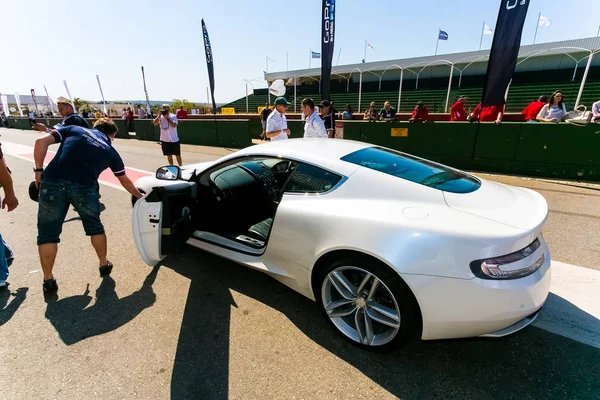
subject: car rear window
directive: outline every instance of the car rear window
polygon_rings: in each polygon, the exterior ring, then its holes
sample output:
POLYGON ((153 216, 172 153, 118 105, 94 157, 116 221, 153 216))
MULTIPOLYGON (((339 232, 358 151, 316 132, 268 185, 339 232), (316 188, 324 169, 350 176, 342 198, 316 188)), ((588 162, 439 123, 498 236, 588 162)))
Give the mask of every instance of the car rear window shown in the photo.
POLYGON ((433 162, 425 160, 403 153, 378 147, 370 147, 349 154, 341 158, 341 160, 403 179, 430 187, 449 192, 456 193, 469 193, 478 189, 482 185, 479 181, 469 175, 433 162))

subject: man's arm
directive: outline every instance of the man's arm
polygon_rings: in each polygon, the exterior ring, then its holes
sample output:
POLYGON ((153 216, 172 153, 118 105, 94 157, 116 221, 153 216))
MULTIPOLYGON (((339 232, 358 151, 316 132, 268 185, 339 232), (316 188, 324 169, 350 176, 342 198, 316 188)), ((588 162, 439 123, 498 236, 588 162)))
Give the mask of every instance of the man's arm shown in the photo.
POLYGON ((158 126, 160 122, 161 115, 160 112, 154 120, 153 119, 153 124, 154 126, 158 126))
POLYGON ((171 127, 177 127, 178 122, 176 117, 171 118, 171 116, 167 117, 169 118, 166 118, 168 122, 171 127))
POLYGON ((133 183, 125 173, 124 175, 118 176, 117 177, 122 186, 131 194, 137 198, 140 199, 138 198, 144 197, 143 196, 135 186, 133 183))
POLYGON ((13 211, 18 205, 18 200, 15 195, 14 191, 12 178, 5 162, 5 158, 0 158, 0 183, 4 191, 5 196, 2 202, 2 210, 6 207, 8 212, 13 211))

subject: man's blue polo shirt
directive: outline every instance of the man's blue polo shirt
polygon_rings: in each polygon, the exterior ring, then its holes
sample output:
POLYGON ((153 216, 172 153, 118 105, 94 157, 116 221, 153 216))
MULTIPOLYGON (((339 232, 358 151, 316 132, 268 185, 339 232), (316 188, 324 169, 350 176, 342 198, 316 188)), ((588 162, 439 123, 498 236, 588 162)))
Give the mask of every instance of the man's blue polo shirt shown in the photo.
POLYGON ((44 171, 42 180, 54 182, 61 180, 95 187, 99 176, 105 169, 110 168, 116 177, 125 175, 125 166, 118 152, 112 147, 111 140, 101 131, 74 126, 67 126, 53 130, 51 134, 60 145, 56 155, 44 171))

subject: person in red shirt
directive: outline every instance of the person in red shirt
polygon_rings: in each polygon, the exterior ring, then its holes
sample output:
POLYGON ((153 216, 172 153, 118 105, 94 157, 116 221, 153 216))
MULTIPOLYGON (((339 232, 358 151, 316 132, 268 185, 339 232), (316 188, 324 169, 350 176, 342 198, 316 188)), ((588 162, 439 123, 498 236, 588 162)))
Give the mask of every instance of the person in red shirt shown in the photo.
POLYGON ((176 117, 178 120, 183 119, 187 119, 187 117, 188 115, 186 110, 184 110, 183 106, 180 106, 180 108, 176 113, 176 117))
POLYGON ((127 128, 128 132, 130 132, 135 131, 133 123, 134 118, 134 114, 131 108, 129 106, 126 110, 126 114, 127 128))
POLYGON ((543 95, 538 98, 537 101, 532 102, 522 111, 522 115, 524 115, 525 121, 529 122, 530 121, 536 121, 537 116, 543 107, 548 103, 547 96, 543 95))
POLYGON ((464 96, 460 96, 458 100, 451 106, 450 111, 451 116, 450 121, 467 121, 467 117, 468 115, 465 109, 465 105, 469 97, 464 96))
POLYGON ((490 122, 494 122, 497 124, 501 123, 504 111, 504 105, 500 104, 483 107, 480 102, 476 107, 471 114, 469 118, 470 121, 490 122))
POLYGON ((424 105, 423 101, 418 101, 420 102, 417 102, 416 106, 409 121, 411 123, 419 123, 426 122, 428 117, 428 110, 424 105))

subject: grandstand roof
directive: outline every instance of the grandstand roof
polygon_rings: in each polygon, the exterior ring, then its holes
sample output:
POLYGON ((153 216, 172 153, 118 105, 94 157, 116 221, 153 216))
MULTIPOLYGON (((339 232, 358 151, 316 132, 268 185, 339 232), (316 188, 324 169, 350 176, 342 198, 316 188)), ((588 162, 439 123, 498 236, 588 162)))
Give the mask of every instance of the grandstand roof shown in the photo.
MULTIPOLYGON (((490 49, 485 50, 437 55, 400 59, 336 66, 332 67, 332 74, 348 74, 369 71, 382 71, 393 66, 412 69, 447 64, 461 65, 487 63, 490 49)), ((520 60, 528 57, 535 58, 544 57, 551 60, 545 60, 543 69, 565 68, 563 57, 572 59, 570 67, 587 58, 590 52, 600 52, 600 37, 591 37, 578 39, 521 46, 519 56, 520 60)), ((278 79, 286 79, 294 77, 311 76, 320 76, 321 70, 320 66, 316 68, 265 73, 265 79, 271 81, 278 79)), ((595 58, 593 64, 600 65, 600 57, 595 58)), ((530 69, 539 69, 539 65, 532 65, 530 69)))

